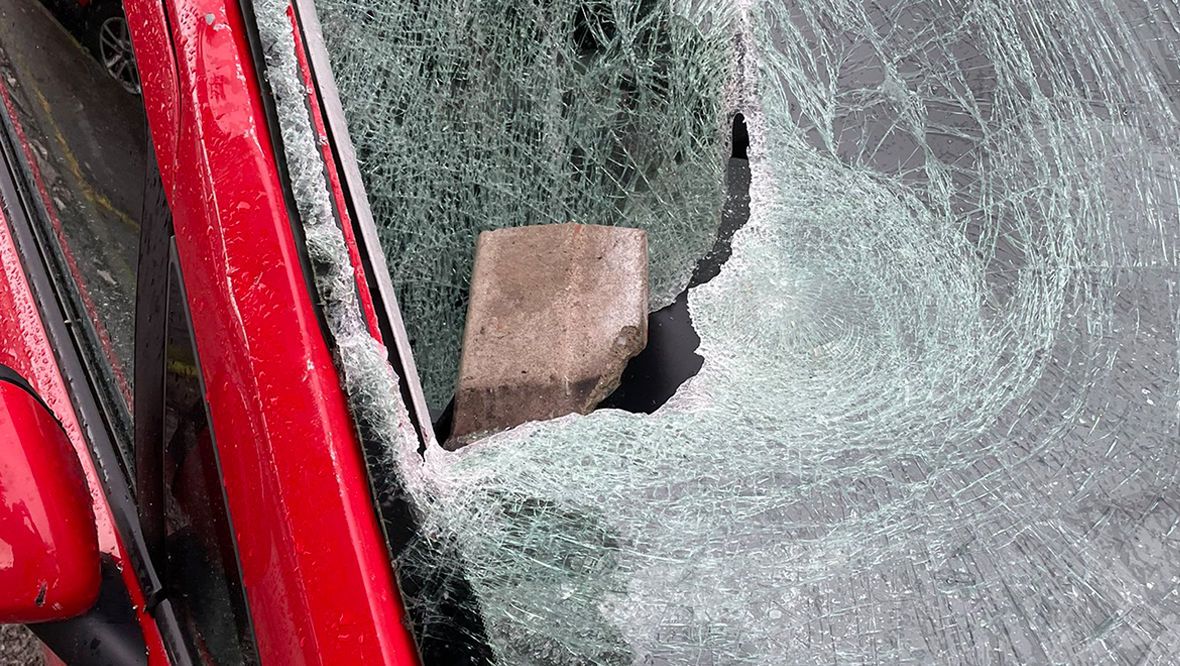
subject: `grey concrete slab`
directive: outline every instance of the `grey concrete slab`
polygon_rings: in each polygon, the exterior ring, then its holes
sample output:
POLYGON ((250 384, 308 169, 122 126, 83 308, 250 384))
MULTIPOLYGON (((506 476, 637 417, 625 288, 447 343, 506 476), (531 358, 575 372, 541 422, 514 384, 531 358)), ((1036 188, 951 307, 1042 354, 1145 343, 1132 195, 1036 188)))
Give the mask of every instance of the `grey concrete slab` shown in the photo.
POLYGON ((574 412, 587 413, 616 388, 627 360, 644 348, 647 340, 648 283, 646 234, 643 230, 563 223, 483 232, 478 239, 456 399, 452 442, 459 444, 476 434, 500 430, 529 421, 548 419, 574 412))

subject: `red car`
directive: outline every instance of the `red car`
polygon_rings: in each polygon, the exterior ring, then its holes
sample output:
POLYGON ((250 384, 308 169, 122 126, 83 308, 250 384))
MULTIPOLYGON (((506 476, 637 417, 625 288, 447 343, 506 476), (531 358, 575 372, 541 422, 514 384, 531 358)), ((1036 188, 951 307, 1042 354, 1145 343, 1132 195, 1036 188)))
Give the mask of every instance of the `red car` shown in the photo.
MULTIPOLYGON (((39 0, 2 0, 0 7, 0 623, 27 623, 53 660, 76 664, 425 664, 1180 663, 1180 180, 1180 19, 1175 2, 678 2, 634 1, 122 0, 126 33, 103 21, 123 56, 98 58, 39 0), (648 230, 650 271, 628 270, 672 303, 648 316, 649 341, 638 353, 633 319, 603 345, 633 353, 617 383, 517 367, 520 355, 487 353, 522 385, 599 395, 610 408, 531 425, 450 450, 437 443, 465 416, 459 398, 444 410, 451 357, 421 350, 460 331, 502 339, 523 330, 579 356, 570 331, 518 297, 486 326, 463 327, 469 285, 462 260, 485 229, 572 222, 648 230), (726 160, 726 126, 739 110, 750 117, 751 160, 726 160), (132 45, 139 83, 110 74, 132 45), (404 325, 386 259, 400 278, 404 325), (535 321, 503 324, 525 310, 535 321)), ((523 275, 497 296, 537 291, 593 315, 574 290, 541 283, 529 261, 550 251, 532 246, 509 267, 523 275)))
MULTIPOLYGON (((40 3, 22 0, 0 7, 0 70, 3 74, 0 195, 0 529, 11 551, 0 550, 0 622, 28 622, 53 655, 68 663, 138 663, 417 664, 395 585, 386 531, 377 514, 365 463, 365 447, 349 413, 294 212, 288 170, 280 155, 273 100, 260 78, 256 27, 236 0, 125 0, 124 7, 142 78, 142 98, 138 79, 107 77, 116 56, 96 63, 40 3)), ((322 138, 339 228, 349 246, 370 335, 387 343, 396 364, 413 369, 330 79, 317 57, 301 59, 308 103, 322 138)), ((116 3, 92 6, 101 38, 125 44, 116 3)))

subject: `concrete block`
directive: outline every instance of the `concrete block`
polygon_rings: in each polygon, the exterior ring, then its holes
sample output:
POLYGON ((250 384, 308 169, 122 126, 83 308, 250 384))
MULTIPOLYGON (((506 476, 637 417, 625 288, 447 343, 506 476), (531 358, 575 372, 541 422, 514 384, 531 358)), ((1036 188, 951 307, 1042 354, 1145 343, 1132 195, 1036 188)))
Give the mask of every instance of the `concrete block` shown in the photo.
POLYGON ((647 341, 648 283, 646 234, 643 230, 574 224, 518 227, 484 232, 478 238, 449 446, 459 446, 478 436, 531 421, 590 411, 616 388, 627 361, 645 347, 647 341))

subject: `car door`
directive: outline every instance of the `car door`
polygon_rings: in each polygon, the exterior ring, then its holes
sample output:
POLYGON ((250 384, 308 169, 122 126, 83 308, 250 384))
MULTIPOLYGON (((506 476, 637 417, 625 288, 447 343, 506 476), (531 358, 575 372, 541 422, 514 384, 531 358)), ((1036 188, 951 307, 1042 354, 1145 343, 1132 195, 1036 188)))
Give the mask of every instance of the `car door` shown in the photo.
POLYGON ((4 168, 0 181, 11 252, 3 260, 15 299, 3 319, 24 334, 6 338, 3 352, 47 400, 67 430, 88 474, 103 558, 103 587, 98 604, 85 617, 34 626, 38 635, 61 658, 78 663, 167 663, 163 634, 144 608, 151 580, 137 523, 134 491, 130 481, 130 419, 135 267, 147 140, 140 101, 111 83, 101 68, 52 12, 36 2, 15 2, 0 8, 0 54, 4 168))

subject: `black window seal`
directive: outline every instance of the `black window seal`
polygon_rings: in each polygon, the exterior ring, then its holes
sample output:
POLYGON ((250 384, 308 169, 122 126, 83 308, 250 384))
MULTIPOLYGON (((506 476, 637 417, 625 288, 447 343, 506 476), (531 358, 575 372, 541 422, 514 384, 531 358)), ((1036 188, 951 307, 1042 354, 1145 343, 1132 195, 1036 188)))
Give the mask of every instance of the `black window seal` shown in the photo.
MULTIPOLYGON (((200 362, 201 356, 194 329, 194 321, 189 303, 184 274, 174 236, 172 236, 169 249, 169 271, 177 281, 177 288, 180 298, 180 306, 184 308, 188 336, 191 343, 197 370, 197 378, 202 404, 208 422, 211 450, 219 481, 224 478, 213 418, 206 399, 207 389, 200 362)), ((229 501, 225 485, 221 483, 219 487, 227 532, 230 538, 236 575, 231 582, 231 592, 240 596, 240 606, 245 614, 245 629, 249 643, 249 653, 244 655, 246 664, 257 664, 259 659, 256 634, 252 611, 245 590, 241 553, 237 540, 232 513, 229 509, 229 501)), ((172 303, 167 303, 167 313, 171 314, 172 303)))

